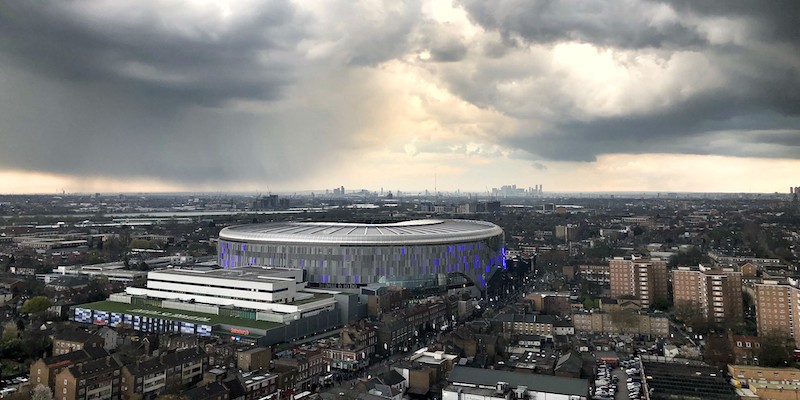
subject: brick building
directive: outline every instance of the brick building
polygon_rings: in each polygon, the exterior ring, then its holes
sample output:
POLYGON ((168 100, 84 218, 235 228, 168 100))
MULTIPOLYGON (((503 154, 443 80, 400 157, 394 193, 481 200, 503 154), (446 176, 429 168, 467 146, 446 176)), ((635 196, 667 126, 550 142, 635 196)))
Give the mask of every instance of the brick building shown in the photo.
POLYGON ((631 257, 616 257, 609 262, 609 278, 612 298, 632 298, 640 301, 643 307, 648 307, 655 301, 661 299, 668 300, 668 279, 667 262, 658 258, 646 259, 631 257))
POLYGON ((69 353, 78 350, 89 348, 103 348, 105 344, 105 339, 93 333, 82 331, 73 331, 69 330, 54 335, 53 340, 53 355, 59 355, 69 353))
POLYGON ((122 378, 121 383, 123 393, 129 396, 135 393, 140 393, 147 397, 154 396, 175 388, 182 388, 202 380, 203 374, 208 368, 208 356, 201 348, 196 347, 166 352, 158 356, 125 365, 121 371, 122 378))
POLYGON ((377 329, 372 325, 362 320, 356 323, 348 325, 341 330, 339 339, 336 345, 324 350, 326 356, 330 361, 331 368, 352 371, 359 370, 368 366, 370 358, 376 352, 377 338, 377 329))
POLYGON ((800 347, 800 331, 798 331, 798 326, 794 323, 800 316, 800 289, 792 285, 788 284, 780 283, 776 281, 764 281, 763 283, 755 285, 756 322, 757 322, 758 335, 762 336, 774 330, 779 330, 787 333, 795 340, 795 346, 800 347))
POLYGON ((73 366, 79 364, 96 359, 104 358, 109 356, 108 352, 101 348, 93 347, 50 357, 40 359, 31 364, 30 371, 30 382, 34 387, 40 383, 52 389, 55 387, 55 379, 56 375, 65 369, 73 366))
POLYGON ((264 369, 269 369, 271 358, 272 360, 272 352, 270 348, 262 347, 252 347, 250 348, 241 349, 237 351, 237 366, 240 370, 249 371, 264 369))
POLYGON ((674 304, 686 303, 696 307, 706 320, 716 323, 736 324, 743 322, 742 274, 731 269, 733 268, 713 269, 700 266, 698 267, 680 267, 672 272, 673 276, 673 300, 674 304))
POLYGON ((105 399, 117 400, 122 398, 121 385, 121 364, 112 357, 108 356, 79 364, 64 369, 56 375, 55 380, 54 399, 61 400, 82 400, 105 399))

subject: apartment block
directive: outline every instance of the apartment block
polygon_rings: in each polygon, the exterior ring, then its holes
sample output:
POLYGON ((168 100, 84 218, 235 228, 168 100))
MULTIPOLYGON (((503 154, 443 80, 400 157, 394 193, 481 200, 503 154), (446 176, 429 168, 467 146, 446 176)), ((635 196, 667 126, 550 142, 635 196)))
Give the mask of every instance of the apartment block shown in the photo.
POLYGON ((608 264, 604 264, 602 265, 580 265, 578 268, 578 273, 584 281, 592 282, 601 285, 610 285, 610 268, 608 264))
POLYGON ((669 320, 666 315, 659 313, 654 314, 644 313, 631 313, 621 321, 614 317, 613 312, 589 312, 581 311, 573 313, 572 318, 575 332, 580 332, 610 334, 630 334, 660 336, 665 336, 669 335, 669 320))
POLYGON ((203 372, 208 369, 208 356, 201 348, 195 347, 162 353, 161 355, 126 365, 121 369, 121 392, 127 396, 139 393, 147 398, 157 396, 172 387, 183 387, 201 380, 203 372))
POLYGON ((79 364, 96 359, 104 358, 109 356, 108 352, 102 348, 88 348, 80 350, 50 357, 42 358, 31 364, 30 371, 30 382, 34 387, 39 384, 46 386, 52 389, 55 387, 55 376, 65 369, 73 366, 79 364))
POLYGON ((56 375, 55 382, 54 399, 65 400, 121 399, 121 364, 112 357, 105 357, 66 368, 56 375))
POLYGON ((547 336, 553 334, 553 326, 556 320, 554 316, 548 315, 526 314, 501 314, 494 319, 502 324, 502 332, 507 336, 523 334, 524 335, 543 335, 547 336))
POLYGON ((762 336, 767 333, 774 330, 780 330, 788 333, 794 340, 796 346, 800 347, 800 331, 794 323, 800 315, 800 289, 794 286, 787 284, 783 284, 776 281, 764 281, 763 283, 755 285, 756 321, 757 323, 758 335, 762 336))
POLYGON ((673 298, 674 304, 685 303, 689 302, 697 307, 705 319, 711 322, 718 323, 728 322, 739 323, 743 320, 742 272, 735 272, 732 268, 714 269, 699 266, 697 267, 681 267, 673 271, 673 298))
POLYGON ((644 259, 633 257, 616 257, 609 262, 609 278, 612 296, 616 298, 632 298, 640 301, 643 307, 647 307, 660 298, 668 298, 668 281, 667 262, 658 258, 644 259))

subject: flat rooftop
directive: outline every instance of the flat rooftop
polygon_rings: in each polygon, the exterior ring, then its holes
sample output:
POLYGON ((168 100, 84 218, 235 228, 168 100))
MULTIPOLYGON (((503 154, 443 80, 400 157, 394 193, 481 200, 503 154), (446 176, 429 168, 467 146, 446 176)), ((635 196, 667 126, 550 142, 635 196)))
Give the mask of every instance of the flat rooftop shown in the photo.
POLYGON ((93 303, 79 305, 74 307, 94 310, 135 315, 145 317, 160 317, 166 319, 182 321, 198 324, 213 325, 222 324, 267 330, 280 326, 283 324, 273 322, 248 319, 210 314, 138 304, 130 304, 111 301, 106 300, 93 303))
POLYGON ((531 391, 544 392, 574 396, 587 396, 589 392, 589 384, 588 380, 547 375, 534 374, 526 372, 517 372, 485 369, 459 366, 455 366, 447 380, 457 386, 465 384, 493 387, 499 382, 509 383, 511 387, 525 386, 531 391))
POLYGON ((157 270, 151 272, 178 276, 199 277, 255 282, 284 281, 295 281, 298 276, 302 277, 302 273, 299 269, 275 267, 255 266, 249 266, 233 269, 183 269, 179 268, 171 269, 157 270))
POLYGON ((733 400, 738 398, 734 389, 724 378, 722 371, 708 365, 691 365, 676 363, 664 363, 643 361, 642 366, 648 388, 653 389, 651 399, 679 399, 687 398, 723 400, 728 399, 733 400))

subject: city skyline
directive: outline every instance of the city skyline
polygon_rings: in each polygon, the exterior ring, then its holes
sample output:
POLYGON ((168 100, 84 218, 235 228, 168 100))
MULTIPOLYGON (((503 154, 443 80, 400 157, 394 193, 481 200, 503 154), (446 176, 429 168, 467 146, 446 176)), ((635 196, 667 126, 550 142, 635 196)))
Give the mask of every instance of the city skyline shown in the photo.
POLYGON ((699 4, 681 1, 577 2, 498 1, 489 6, 479 1, 335 2, 247 1, 225 2, 31 2, 14 0, 0 8, 0 194, 124 192, 295 192, 338 187, 392 190, 483 193, 509 183, 528 188, 541 183, 545 192, 675 192, 788 193, 800 170, 800 28, 795 20, 800 5, 790 1, 763 3, 718 1, 699 4))

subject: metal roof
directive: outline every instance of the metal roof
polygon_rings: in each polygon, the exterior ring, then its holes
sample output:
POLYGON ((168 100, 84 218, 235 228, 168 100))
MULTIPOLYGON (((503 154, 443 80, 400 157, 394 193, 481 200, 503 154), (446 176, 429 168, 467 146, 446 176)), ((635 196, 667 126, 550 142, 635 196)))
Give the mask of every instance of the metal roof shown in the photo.
POLYGON ((454 384, 469 385, 477 385, 487 387, 495 386, 499 382, 506 382, 512 387, 525 386, 531 391, 587 397, 589 391, 589 384, 587 380, 582 379, 508 371, 483 369, 460 366, 455 366, 447 380, 454 384))
POLYGON ((437 244, 474 241, 503 235, 502 229, 496 225, 489 222, 481 221, 450 219, 446 220, 427 219, 378 224, 329 222, 287 222, 241 225, 224 228, 219 235, 220 240, 251 243, 310 244, 373 245, 394 245, 437 244))

